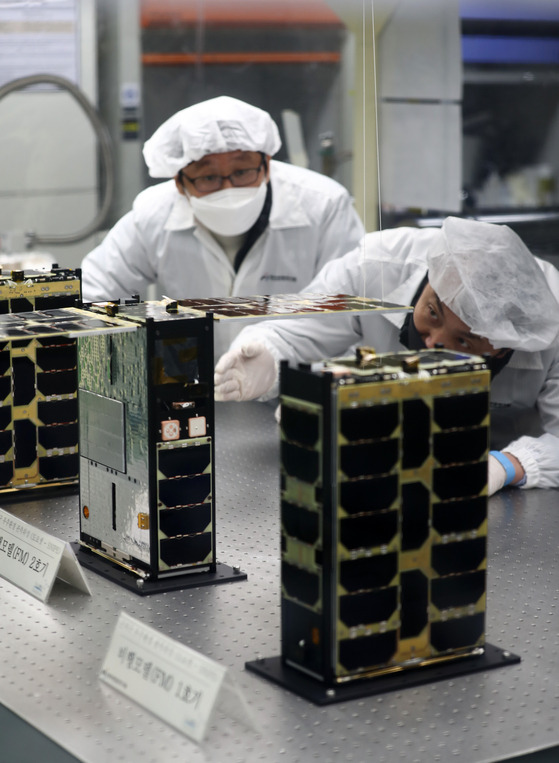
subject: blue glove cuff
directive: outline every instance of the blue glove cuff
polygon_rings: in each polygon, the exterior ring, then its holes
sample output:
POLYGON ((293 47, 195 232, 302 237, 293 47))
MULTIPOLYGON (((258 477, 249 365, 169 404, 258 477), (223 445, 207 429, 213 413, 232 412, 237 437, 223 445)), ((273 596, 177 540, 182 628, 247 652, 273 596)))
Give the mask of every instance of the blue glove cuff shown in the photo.
POLYGON ((490 451, 490 455, 496 458, 504 468, 506 473, 505 486, 511 484, 515 477, 515 468, 510 459, 506 456, 500 451, 494 450, 490 451))

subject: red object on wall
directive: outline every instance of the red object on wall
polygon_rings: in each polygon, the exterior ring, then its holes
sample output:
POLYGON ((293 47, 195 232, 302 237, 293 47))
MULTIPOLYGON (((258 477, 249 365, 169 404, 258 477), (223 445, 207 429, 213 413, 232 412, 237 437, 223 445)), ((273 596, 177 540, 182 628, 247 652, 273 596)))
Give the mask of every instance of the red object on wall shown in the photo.
POLYGON ((141 23, 143 28, 164 28, 187 24, 195 24, 202 20, 207 25, 216 25, 261 26, 265 25, 284 26, 293 24, 315 26, 342 26, 342 22, 323 0, 234 0, 204 0, 202 4, 197 0, 141 0, 141 23))

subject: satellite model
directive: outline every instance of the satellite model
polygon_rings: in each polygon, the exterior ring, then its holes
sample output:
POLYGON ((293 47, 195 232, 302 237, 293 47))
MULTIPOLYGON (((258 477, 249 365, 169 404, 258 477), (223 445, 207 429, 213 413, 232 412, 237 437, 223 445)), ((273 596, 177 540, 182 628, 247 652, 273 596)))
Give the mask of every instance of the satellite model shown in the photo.
MULTIPOLYGON (((434 678, 428 667, 450 666, 450 674, 490 668, 495 648, 485 644, 487 506, 487 472, 490 375, 483 358, 441 350, 376 355, 373 349, 359 348, 355 356, 292 368, 284 363, 281 370, 281 608, 282 636, 281 657, 250 662, 246 667, 319 703, 395 688, 393 679, 379 684, 378 678, 412 673, 412 681, 420 682, 434 678)), ((494 665, 507 663, 500 652, 494 665)))
POLYGON ((0 493, 7 494, 20 490, 77 484, 78 475, 77 372, 75 339, 60 334, 55 330, 47 334, 24 326, 25 322, 19 314, 35 311, 43 312, 80 305, 81 295, 80 271, 54 267, 49 271, 22 271, 0 272, 0 493))
MULTIPOLYGON (((215 518, 213 359, 213 318, 196 316, 171 303, 147 302, 112 307, 121 322, 129 325, 131 331, 85 337, 79 341, 80 392, 79 397, 80 445, 80 544, 112 564, 109 568, 97 566, 97 571, 112 572, 117 565, 136 575, 142 589, 144 583, 159 581, 158 589, 177 587, 177 576, 195 572, 216 573, 215 518)), ((90 306, 90 311, 105 315, 107 306, 90 306)))

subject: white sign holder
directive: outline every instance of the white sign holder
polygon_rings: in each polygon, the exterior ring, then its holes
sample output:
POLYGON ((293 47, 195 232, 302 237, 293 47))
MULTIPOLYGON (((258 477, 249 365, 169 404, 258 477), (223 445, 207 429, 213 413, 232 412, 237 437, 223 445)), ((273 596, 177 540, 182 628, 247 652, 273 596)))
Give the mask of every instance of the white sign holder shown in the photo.
POLYGON ((47 602, 57 577, 68 583, 84 593, 91 595, 91 591, 82 570, 70 545, 25 522, 7 511, 0 509, 0 576, 43 602, 47 602))
POLYGON ((250 728, 254 729, 244 697, 225 667, 207 657, 121 612, 110 643, 99 678, 198 743, 204 740, 213 712, 219 709, 241 721, 250 728))

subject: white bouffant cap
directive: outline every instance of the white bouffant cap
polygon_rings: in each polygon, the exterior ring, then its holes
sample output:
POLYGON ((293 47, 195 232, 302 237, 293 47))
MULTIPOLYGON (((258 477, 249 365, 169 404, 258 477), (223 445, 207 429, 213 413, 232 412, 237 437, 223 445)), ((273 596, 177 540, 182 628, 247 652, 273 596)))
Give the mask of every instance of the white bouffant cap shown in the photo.
POLYGON ((143 153, 151 177, 162 178, 171 178, 189 164, 209 154, 220 153, 238 150, 262 152, 271 156, 279 150, 281 142, 277 125, 267 112, 232 97, 221 96, 194 105, 179 111, 162 124, 144 144, 143 153))
POLYGON ((428 254, 429 282, 441 301, 478 335, 487 338, 495 349, 508 348, 532 352, 548 348, 557 338, 559 330, 559 306, 536 259, 516 233, 506 226, 450 217, 444 220, 438 239, 428 254))

